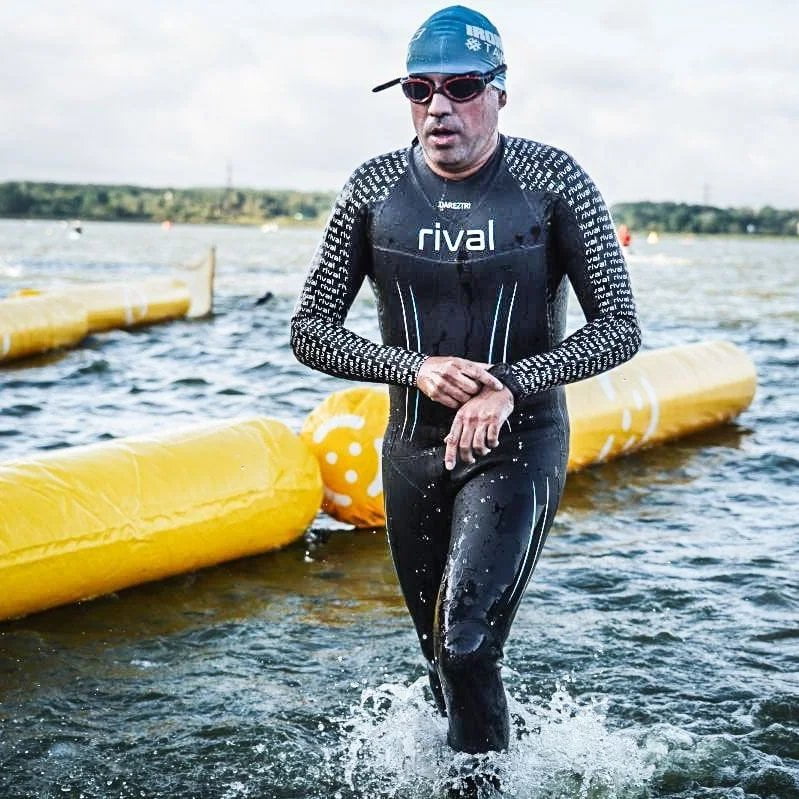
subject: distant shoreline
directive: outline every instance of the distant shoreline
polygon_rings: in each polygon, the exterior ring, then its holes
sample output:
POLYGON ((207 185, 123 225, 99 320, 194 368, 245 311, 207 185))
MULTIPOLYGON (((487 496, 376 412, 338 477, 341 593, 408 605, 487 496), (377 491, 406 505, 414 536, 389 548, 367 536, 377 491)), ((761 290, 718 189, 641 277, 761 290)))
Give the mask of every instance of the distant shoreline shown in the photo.
POLYGON ((300 229, 304 228, 322 230, 327 218, 304 219, 300 220, 278 217, 263 221, 203 220, 174 222, 170 220, 160 221, 146 218, 100 219, 85 217, 72 217, 68 218, 48 216, 37 217, 0 215, 0 221, 29 222, 47 222, 63 225, 68 228, 74 223, 78 223, 82 226, 89 224, 138 224, 152 226, 163 226, 176 227, 189 225, 204 226, 221 226, 243 228, 264 228, 265 230, 300 229))
MULTIPOLYGON (((155 188, 125 185, 71 184, 26 181, 0 182, 0 218, 23 220, 69 220, 174 224, 221 224, 243 226, 271 226, 320 225, 326 220, 335 200, 335 193, 227 188, 155 188)), ((751 208, 728 208, 684 203, 639 201, 613 204, 611 211, 616 226, 625 225, 633 233, 716 235, 721 234, 796 237, 799 233, 799 209, 751 208)))
POLYGON ((289 190, 273 190, 198 188, 186 189, 141 187, 124 185, 68 184, 21 181, 0 183, 0 218, 102 221, 130 221, 164 223, 221 223, 253 225, 321 220, 326 218, 335 199, 334 192, 305 192, 289 190))

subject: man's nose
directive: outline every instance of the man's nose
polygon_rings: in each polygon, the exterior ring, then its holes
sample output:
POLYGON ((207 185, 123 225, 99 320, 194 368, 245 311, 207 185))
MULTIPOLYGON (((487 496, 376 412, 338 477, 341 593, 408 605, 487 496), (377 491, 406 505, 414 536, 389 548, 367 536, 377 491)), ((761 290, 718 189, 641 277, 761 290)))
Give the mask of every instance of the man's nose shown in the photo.
POLYGON ((453 113, 452 103, 440 90, 439 92, 434 93, 428 105, 428 115, 436 117, 444 116, 453 113))

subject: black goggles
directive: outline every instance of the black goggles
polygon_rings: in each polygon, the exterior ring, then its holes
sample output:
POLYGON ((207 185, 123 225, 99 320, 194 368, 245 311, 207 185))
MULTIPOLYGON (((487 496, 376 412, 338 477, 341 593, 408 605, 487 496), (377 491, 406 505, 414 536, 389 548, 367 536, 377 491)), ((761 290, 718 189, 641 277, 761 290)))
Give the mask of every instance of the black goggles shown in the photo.
POLYGON ((507 70, 507 66, 502 64, 487 72, 483 73, 470 73, 448 77, 437 87, 432 79, 426 77, 413 75, 403 78, 398 78, 375 87, 372 91, 377 92, 395 85, 400 84, 405 95, 411 102, 418 104, 430 103, 435 93, 441 93, 451 101, 460 103, 469 101, 481 94, 492 80, 507 70))

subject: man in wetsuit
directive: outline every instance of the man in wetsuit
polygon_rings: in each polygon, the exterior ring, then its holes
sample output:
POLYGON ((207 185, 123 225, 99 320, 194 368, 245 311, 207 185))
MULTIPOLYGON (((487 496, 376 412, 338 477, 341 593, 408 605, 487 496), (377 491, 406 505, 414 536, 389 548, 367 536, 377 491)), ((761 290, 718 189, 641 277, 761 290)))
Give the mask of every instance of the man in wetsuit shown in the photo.
POLYGON ((354 172, 338 198, 292 319, 292 344, 297 357, 311 367, 341 377, 390 385, 390 415, 383 446, 383 477, 389 542, 400 583, 428 666, 431 689, 439 711, 448 718, 448 742, 454 749, 474 753, 508 748, 509 716, 499 668, 505 640, 557 509, 564 485, 569 431, 563 385, 607 370, 630 358, 639 347, 640 334, 626 268, 606 205, 589 177, 568 154, 549 145, 498 134, 498 113, 506 103, 504 55, 498 31, 484 16, 458 5, 433 14, 414 34, 407 54, 407 77, 376 87, 375 92, 399 83, 408 100, 417 136, 409 147, 367 161, 354 172), (371 342, 344 328, 345 317, 365 277, 376 294, 383 345, 371 342), (573 285, 587 323, 564 339, 568 284, 573 285))

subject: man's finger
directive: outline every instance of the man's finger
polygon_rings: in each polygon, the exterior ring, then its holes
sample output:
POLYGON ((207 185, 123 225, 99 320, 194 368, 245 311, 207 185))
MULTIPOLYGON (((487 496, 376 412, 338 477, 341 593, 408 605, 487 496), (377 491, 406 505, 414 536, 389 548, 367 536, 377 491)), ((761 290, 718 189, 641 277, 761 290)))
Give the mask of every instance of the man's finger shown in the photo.
POLYGON ((469 370, 472 365, 470 361, 457 358, 447 363, 438 373, 438 377, 440 384, 450 386, 466 393, 469 397, 479 392, 482 385, 483 384, 469 376, 469 370))
POLYGON ((493 421, 492 423, 488 425, 486 433, 486 443, 491 448, 497 447, 499 443, 499 425, 493 421))
POLYGON ((464 371, 460 371, 453 375, 452 376, 452 383, 465 393, 470 397, 478 393, 482 385, 480 381, 473 379, 464 371))
POLYGON ((469 464, 474 463, 475 460, 472 448, 475 430, 474 424, 467 420, 464 424, 463 428, 461 432, 458 450, 460 458, 464 463, 469 464))
POLYGON ((461 433, 462 425, 457 416, 453 421, 450 431, 445 438, 446 446, 444 458, 444 464, 446 469, 451 470, 455 467, 457 448, 461 433))
POLYGON ((453 383, 447 383, 439 387, 441 394, 449 397, 456 402, 456 407, 459 407, 471 398, 471 394, 464 391, 457 385, 453 383))
POLYGON ((470 395, 465 393, 451 384, 443 380, 440 374, 437 380, 430 379, 423 384, 423 391, 429 398, 446 406, 452 408, 459 408, 462 404, 470 399, 470 395))
POLYGON ((504 384, 486 370, 477 369, 474 376, 476 380, 478 380, 484 385, 499 391, 504 388, 504 384))
POLYGON ((479 423, 475 429, 472 445, 474 450, 477 454, 484 455, 490 452, 490 448, 487 446, 486 441, 487 425, 484 423, 479 423))
POLYGON ((466 362, 462 368, 463 373, 477 382, 479 387, 485 385, 497 390, 503 388, 504 384, 488 372, 489 364, 485 364, 480 362, 466 362))

